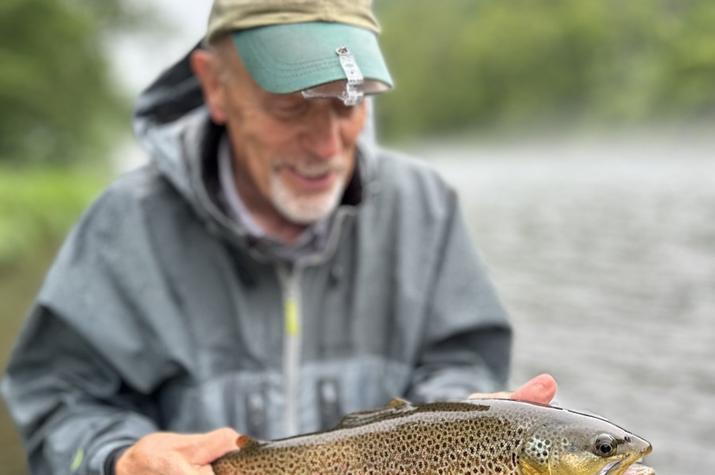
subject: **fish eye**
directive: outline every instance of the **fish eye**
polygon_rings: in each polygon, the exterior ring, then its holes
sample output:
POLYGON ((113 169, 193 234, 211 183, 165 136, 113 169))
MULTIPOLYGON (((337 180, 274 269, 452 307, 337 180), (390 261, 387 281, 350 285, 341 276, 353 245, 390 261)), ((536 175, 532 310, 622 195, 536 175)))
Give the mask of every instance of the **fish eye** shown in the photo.
POLYGON ((595 454, 600 456, 607 457, 611 455, 615 452, 617 444, 617 440, 612 435, 608 434, 602 434, 597 436, 594 442, 594 450, 595 454))

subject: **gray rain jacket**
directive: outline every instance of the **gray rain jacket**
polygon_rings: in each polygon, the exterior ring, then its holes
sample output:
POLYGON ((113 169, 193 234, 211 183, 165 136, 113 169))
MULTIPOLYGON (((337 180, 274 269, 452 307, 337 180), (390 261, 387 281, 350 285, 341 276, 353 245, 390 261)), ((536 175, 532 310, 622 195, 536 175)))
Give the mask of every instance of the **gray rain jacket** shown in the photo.
POLYGON ((461 398, 470 392, 500 389, 507 380, 511 335, 505 316, 468 237, 454 191, 422 164, 361 143, 357 170, 332 220, 324 251, 289 264, 276 257, 269 244, 252 238, 228 216, 218 190, 216 150, 223 129, 210 122, 197 84, 185 59, 158 79, 140 98, 135 129, 152 162, 117 179, 83 216, 63 246, 40 291, 12 355, 2 385, 3 394, 25 441, 33 474, 100 474, 108 454, 153 431, 201 432, 228 425, 257 437, 274 438, 329 427, 343 413, 380 406, 396 395, 418 401, 461 398))

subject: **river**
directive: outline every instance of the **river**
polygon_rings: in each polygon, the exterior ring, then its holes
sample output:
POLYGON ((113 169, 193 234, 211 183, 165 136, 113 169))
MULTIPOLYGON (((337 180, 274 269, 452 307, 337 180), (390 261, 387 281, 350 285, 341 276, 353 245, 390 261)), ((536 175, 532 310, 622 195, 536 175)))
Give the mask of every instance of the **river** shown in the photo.
POLYGON ((715 142, 696 137, 672 135, 609 140, 496 146, 444 147, 433 143, 416 151, 436 165, 461 196, 464 213, 504 303, 512 317, 516 332, 512 380, 515 385, 542 371, 551 372, 560 382, 558 400, 563 406, 599 413, 653 442, 654 452, 646 461, 661 474, 710 474, 715 466, 715 210, 715 142))

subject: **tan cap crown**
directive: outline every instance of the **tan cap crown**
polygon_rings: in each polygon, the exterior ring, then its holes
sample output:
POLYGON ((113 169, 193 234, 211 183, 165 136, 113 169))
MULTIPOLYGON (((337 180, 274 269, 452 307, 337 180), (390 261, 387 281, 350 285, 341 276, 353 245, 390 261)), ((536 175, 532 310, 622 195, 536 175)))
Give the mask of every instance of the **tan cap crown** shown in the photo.
POLYGON ((209 19, 206 41, 211 42, 222 35, 235 31, 270 25, 310 22, 326 22, 343 23, 360 27, 378 33, 380 29, 379 25, 372 11, 372 0, 215 0, 209 19))

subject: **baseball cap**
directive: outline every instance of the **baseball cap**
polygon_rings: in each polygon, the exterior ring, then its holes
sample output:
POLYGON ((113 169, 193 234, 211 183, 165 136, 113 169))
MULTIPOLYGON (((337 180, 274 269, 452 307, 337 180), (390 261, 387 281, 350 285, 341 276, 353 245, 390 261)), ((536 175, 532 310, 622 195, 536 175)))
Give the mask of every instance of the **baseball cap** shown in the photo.
POLYGON ((393 87, 393 81, 386 66, 378 41, 379 25, 372 11, 372 0, 215 0, 209 19, 206 41, 210 43, 220 37, 230 33, 244 65, 256 82, 265 90, 275 93, 290 93, 300 91, 307 97, 340 97, 347 103, 358 101, 363 95, 383 92, 393 87))

